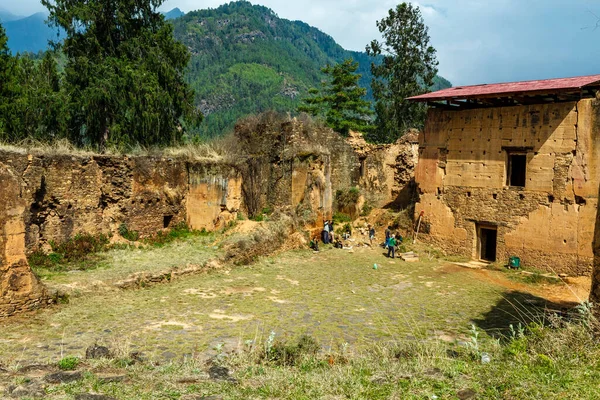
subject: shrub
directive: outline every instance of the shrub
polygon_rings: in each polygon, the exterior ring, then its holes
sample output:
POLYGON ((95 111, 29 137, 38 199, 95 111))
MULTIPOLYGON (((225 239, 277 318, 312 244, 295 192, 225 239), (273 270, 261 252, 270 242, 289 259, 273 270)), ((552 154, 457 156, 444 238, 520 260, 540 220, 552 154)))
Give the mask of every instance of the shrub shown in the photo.
POLYGON ((58 364, 59 369, 67 371, 70 371, 76 369, 79 363, 79 358, 72 356, 67 356, 59 361, 58 364))
POLYGON ((128 226, 124 223, 121 223, 118 230, 120 235, 125 239, 131 241, 137 241, 139 238, 139 233, 136 231, 129 230, 128 226))
POLYGON ((343 209, 349 207, 355 206, 360 198, 360 193, 359 189, 355 187, 350 187, 352 188, 341 190, 337 190, 335 198, 336 198, 336 202, 338 209, 343 209))
POLYGON ((334 223, 335 224, 348 223, 352 221, 352 219, 350 215, 344 213, 338 212, 337 212, 333 215, 332 219, 334 223))
POLYGON ((370 202, 366 201, 363 205, 360 216, 367 216, 370 214, 374 207, 373 206, 370 202))
POLYGON ((55 253, 51 253, 47 254, 41 250, 38 249, 29 255, 28 260, 30 266, 34 269, 41 268, 52 269, 56 269, 58 265, 62 262, 63 258, 60 254, 55 253))
POLYGON ((342 235, 347 232, 352 233, 352 227, 351 223, 346 223, 341 227, 337 229, 336 230, 336 234, 341 235, 342 235))
POLYGON ((55 255, 50 257, 58 260, 59 257, 66 262, 75 262, 85 260, 90 254, 106 250, 109 244, 109 237, 103 234, 93 235, 86 233, 81 233, 68 240, 59 244, 52 242, 50 244, 55 255))
POLYGON ((176 240, 185 239, 193 236, 204 235, 208 235, 208 232, 204 229, 200 231, 191 229, 189 227, 185 222, 181 222, 174 226, 168 231, 160 231, 148 238, 144 240, 144 243, 157 247, 161 247, 176 240))
POLYGON ((298 366, 302 360, 307 357, 316 355, 320 349, 320 345, 312 336, 306 335, 301 335, 296 343, 288 343, 281 341, 276 341, 266 349, 265 356, 266 360, 280 366, 298 366))

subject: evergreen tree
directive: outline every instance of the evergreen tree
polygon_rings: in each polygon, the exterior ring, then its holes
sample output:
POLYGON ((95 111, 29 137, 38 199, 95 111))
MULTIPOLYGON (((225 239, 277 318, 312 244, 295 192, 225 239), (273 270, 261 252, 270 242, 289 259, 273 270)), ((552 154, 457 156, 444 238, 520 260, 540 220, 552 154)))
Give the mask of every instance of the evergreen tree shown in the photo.
POLYGON ((419 8, 409 3, 402 3, 394 9, 389 10, 388 16, 376 23, 383 37, 383 42, 374 40, 365 48, 368 54, 375 57, 382 57, 381 63, 372 63, 371 67, 373 75, 372 88, 374 97, 376 102, 375 109, 377 117, 377 128, 370 137, 372 141, 381 142, 393 142, 410 128, 419 128, 423 126, 426 115, 426 105, 410 102, 405 98, 425 93, 433 85, 437 70, 436 50, 429 45, 428 29, 425 25, 419 8))
POLYGON ((15 71, 15 59, 11 55, 8 46, 8 39, 4 27, 0 23, 0 139, 4 141, 10 141, 14 140, 12 133, 14 125, 12 123, 14 115, 15 117, 14 103, 17 93, 18 86, 16 82, 15 71))
POLYGON ((50 12, 49 22, 65 30, 67 37, 61 46, 67 58, 65 70, 65 85, 70 96, 69 107, 70 120, 69 136, 76 144, 92 144, 103 148, 108 144, 123 146, 137 144, 147 145, 176 143, 182 136, 182 117, 198 122, 202 115, 193 107, 193 93, 184 80, 184 71, 190 57, 185 46, 173 40, 172 27, 157 10, 165 0, 41 0, 50 12))
POLYGON ((352 130, 366 133, 371 128, 369 124, 372 113, 369 102, 363 99, 367 90, 359 86, 358 82, 361 76, 355 73, 359 65, 351 59, 347 59, 343 62, 333 66, 328 65, 321 70, 329 77, 323 82, 321 90, 313 89, 309 91, 312 96, 302 100, 304 104, 299 107, 299 111, 306 112, 314 116, 322 117, 328 126, 345 136, 352 130))
POLYGON ((27 55, 12 56, 7 46, 7 38, 3 28, 0 24, 0 140, 13 143, 26 139, 48 140, 64 136, 66 131, 66 96, 60 85, 60 79, 52 53, 46 53, 40 61, 35 61, 27 55))
POLYGON ((18 57, 18 80, 20 87, 20 92, 18 104, 20 118, 19 123, 20 134, 25 138, 33 138, 43 141, 66 137, 68 113, 67 105, 68 101, 66 93, 61 84, 61 79, 53 52, 46 52, 38 62, 29 57, 18 57))

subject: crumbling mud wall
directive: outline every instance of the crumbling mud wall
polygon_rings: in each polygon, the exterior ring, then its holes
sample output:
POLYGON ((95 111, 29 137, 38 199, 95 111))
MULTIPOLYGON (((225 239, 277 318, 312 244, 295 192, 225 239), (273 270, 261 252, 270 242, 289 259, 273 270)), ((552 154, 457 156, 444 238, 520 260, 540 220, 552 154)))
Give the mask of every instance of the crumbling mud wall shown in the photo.
POLYGON ((351 132, 348 141, 359 159, 359 173, 357 185, 362 188, 368 202, 375 207, 387 207, 397 209, 403 209, 413 204, 416 199, 414 176, 415 169, 418 162, 418 131, 412 131, 401 137, 395 144, 375 145, 367 143, 360 133, 351 132))
POLYGON ((173 158, 157 157, 140 157, 49 155, 35 155, 10 152, 0 152, 0 159, 17 178, 22 187, 22 197, 24 201, 25 244, 28 252, 41 248, 48 249, 50 242, 61 243, 79 233, 103 234, 118 234, 120 227, 124 225, 128 230, 137 231, 142 238, 185 221, 194 229, 215 229, 234 218, 240 206, 239 202, 240 182, 239 173, 231 166, 215 164, 207 165, 173 158))
POLYGON ((193 164, 188 166, 188 175, 189 187, 185 202, 186 206, 187 224, 194 229, 200 230, 204 229, 210 231, 223 228, 237 218, 237 214, 242 207, 242 181, 241 174, 235 167, 217 164, 193 164))
POLYGON ((430 109, 425 131, 420 135, 419 160, 415 176, 420 196, 415 215, 424 212, 425 240, 432 242, 453 253, 477 258, 481 256, 481 233, 479 228, 492 229, 497 232, 497 260, 505 261, 511 256, 519 256, 524 264, 555 272, 576 275, 590 275, 593 262, 592 243, 598 203, 600 148, 598 129, 599 106, 596 100, 588 99, 577 102, 453 111, 438 109, 430 109), (524 186, 512 186, 508 175, 519 167, 508 159, 512 153, 524 156, 524 186))
POLYGON ((337 190, 358 186, 375 205, 392 204, 411 180, 415 159, 414 143, 408 140, 387 146, 368 146, 358 134, 353 134, 354 142, 328 129, 294 119, 278 119, 268 114, 245 126, 238 126, 235 160, 232 164, 221 162, 197 162, 175 157, 141 157, 90 155, 67 155, 0 151, 0 182, 2 189, 0 196, 0 250, 2 295, 0 299, 0 316, 38 307, 45 299, 45 292, 27 265, 25 255, 39 249, 49 251, 52 243, 61 243, 80 233, 118 235, 123 226, 145 237, 185 221, 193 229, 215 230, 225 226, 237 218, 238 212, 252 209, 260 213, 264 207, 297 216, 300 223, 309 228, 320 229, 325 218, 332 218, 337 190))
POLYGON ((398 204, 399 199, 410 198, 409 194, 414 188, 413 173, 418 157, 418 143, 416 135, 409 135, 392 145, 368 145, 359 133, 351 133, 350 138, 344 138, 332 130, 306 121, 279 117, 270 113, 245 120, 236 126, 236 137, 244 147, 242 153, 249 155, 249 163, 259 162, 260 166, 244 172, 244 185, 256 179, 260 183, 252 186, 261 193, 255 193, 263 207, 293 210, 308 227, 320 227, 324 219, 330 219, 335 210, 335 195, 338 190, 358 187, 372 206, 379 207, 398 204))
POLYGON ((0 317, 5 317, 21 312, 32 310, 39 307, 48 301, 48 297, 44 288, 32 272, 27 262, 25 251, 25 223, 26 201, 22 196, 23 188, 19 179, 5 164, 0 163, 0 317))

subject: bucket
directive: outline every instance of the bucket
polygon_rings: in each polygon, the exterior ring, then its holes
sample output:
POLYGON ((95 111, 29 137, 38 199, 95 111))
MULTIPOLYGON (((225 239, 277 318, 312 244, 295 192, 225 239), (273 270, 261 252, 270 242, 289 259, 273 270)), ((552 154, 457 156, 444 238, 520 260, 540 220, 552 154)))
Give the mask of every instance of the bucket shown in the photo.
POLYGON ((510 268, 519 269, 521 264, 520 258, 515 256, 511 256, 513 257, 509 257, 509 266, 510 268))

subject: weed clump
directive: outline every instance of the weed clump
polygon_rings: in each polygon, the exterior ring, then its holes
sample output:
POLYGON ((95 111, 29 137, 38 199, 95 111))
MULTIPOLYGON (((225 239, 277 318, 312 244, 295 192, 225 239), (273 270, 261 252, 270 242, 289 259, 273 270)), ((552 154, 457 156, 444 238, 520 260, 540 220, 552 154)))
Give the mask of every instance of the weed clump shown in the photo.
POLYGON ((72 356, 68 356, 63 358, 58 362, 58 365, 59 369, 66 371, 71 371, 76 369, 80 362, 79 358, 72 356))
POLYGON ((278 366, 297 366, 307 358, 316 356, 321 347, 315 338, 307 334, 300 336, 296 342, 286 342, 282 340, 276 340, 271 343, 268 343, 264 353, 261 358, 268 362, 278 366))
POLYGON ((195 236, 204 236, 209 234, 205 229, 199 230, 194 230, 190 228, 185 222, 181 222, 172 228, 167 231, 160 231, 155 234, 144 240, 144 243, 156 247, 162 247, 167 244, 172 243, 173 241, 185 239, 195 236))
POLYGON ((137 241, 139 238, 139 233, 136 231, 130 230, 126 224, 125 223, 121 223, 118 229, 120 235, 125 239, 131 241, 137 241))
POLYGON ((99 252, 107 249, 109 242, 109 236, 102 234, 94 235, 86 233, 81 233, 66 241, 59 244, 50 243, 54 253, 61 255, 66 262, 71 262, 84 261, 90 254, 99 252))

